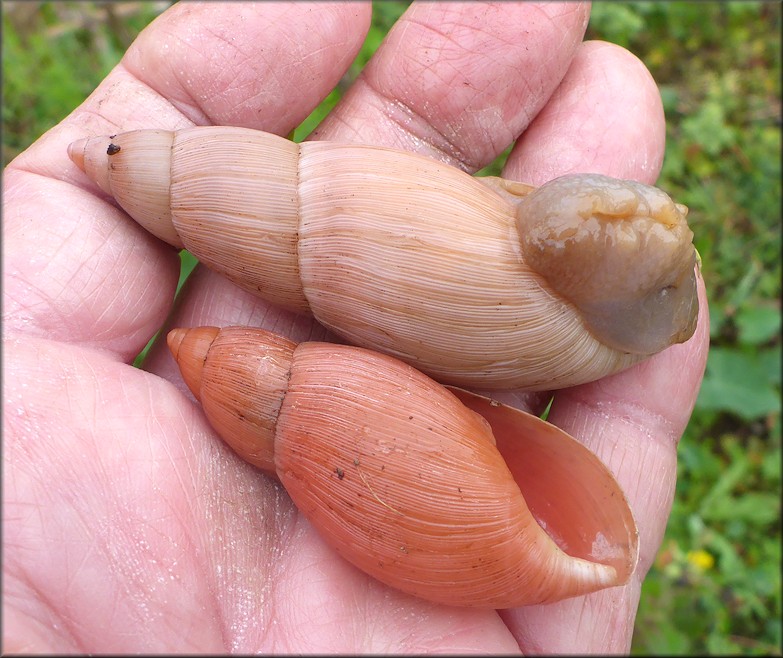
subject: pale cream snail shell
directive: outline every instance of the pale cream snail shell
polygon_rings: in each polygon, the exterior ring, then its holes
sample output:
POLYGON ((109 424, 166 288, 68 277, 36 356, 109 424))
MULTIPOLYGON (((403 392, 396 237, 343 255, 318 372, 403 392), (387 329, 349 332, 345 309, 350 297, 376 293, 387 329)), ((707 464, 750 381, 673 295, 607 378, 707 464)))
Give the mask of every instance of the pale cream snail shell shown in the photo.
POLYGON ((186 382, 218 434, 244 459, 278 477, 295 503, 331 547, 356 566, 386 584, 422 598, 447 605, 500 608, 555 601, 626 583, 638 557, 638 536, 632 514, 618 484, 596 456, 565 433, 538 418, 465 391, 449 390, 406 364, 385 355, 356 347, 323 343, 295 343, 260 329, 202 327, 171 330, 167 340, 186 382))
POLYGON ((176 247, 186 247, 207 266, 274 303, 313 315, 323 324, 352 343, 394 355, 444 382, 480 388, 554 389, 594 380, 626 367, 693 334, 697 315, 695 254, 685 209, 657 188, 591 174, 561 177, 539 188, 498 178, 478 178, 418 154, 368 146, 321 142, 296 143, 264 132, 228 127, 199 127, 176 132, 147 130, 81 140, 68 148, 72 159, 145 228, 176 247))

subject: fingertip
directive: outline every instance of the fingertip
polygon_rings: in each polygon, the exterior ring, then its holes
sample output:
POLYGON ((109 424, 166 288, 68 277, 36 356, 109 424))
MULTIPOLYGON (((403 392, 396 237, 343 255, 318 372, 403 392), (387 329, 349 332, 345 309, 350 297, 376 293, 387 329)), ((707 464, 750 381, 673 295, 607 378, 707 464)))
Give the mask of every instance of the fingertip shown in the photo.
POLYGON ((658 177, 665 150, 665 118, 661 98, 656 82, 642 61, 625 48, 604 41, 588 41, 581 44, 565 77, 545 108, 541 111, 518 141, 507 162, 503 176, 537 185, 567 173, 595 173, 652 184, 658 177))
POLYGON ((366 143, 419 152, 471 172, 491 163, 524 129, 530 118, 539 112, 567 70, 572 57, 582 40, 589 16, 589 3, 532 3, 413 2, 389 32, 361 76, 317 129, 317 139, 366 143))
MULTIPOLYGON (((123 67, 142 84, 139 89, 129 89, 132 100, 153 126, 175 127, 185 117, 190 123, 249 127, 284 136, 300 124, 339 82, 361 49, 371 22, 372 3, 337 2, 243 2, 174 3, 136 39, 123 58, 123 67), (140 104, 136 97, 154 89, 154 97, 140 104), (171 105, 160 105, 161 98, 171 105)), ((100 108, 101 115, 126 117, 128 99, 118 99, 117 91, 112 88, 109 106, 100 108)), ((135 128, 145 124, 135 116, 135 128)))

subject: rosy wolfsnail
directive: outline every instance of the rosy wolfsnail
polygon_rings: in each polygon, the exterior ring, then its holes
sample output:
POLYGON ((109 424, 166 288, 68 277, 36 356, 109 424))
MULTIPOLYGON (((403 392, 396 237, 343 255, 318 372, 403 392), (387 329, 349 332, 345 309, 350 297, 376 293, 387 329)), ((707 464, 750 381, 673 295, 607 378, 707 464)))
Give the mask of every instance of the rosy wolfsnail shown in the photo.
POLYGON ((501 608, 559 600, 626 583, 637 561, 638 539, 633 517, 620 487, 597 457, 565 433, 538 418, 458 389, 449 390, 413 368, 388 356, 357 347, 324 343, 295 343, 260 329, 203 327, 171 330, 167 340, 184 378, 215 430, 243 459, 277 476, 295 503, 329 545, 355 566, 390 586, 431 601, 450 605, 501 608))
POLYGON ((315 316, 323 324, 352 343, 388 353, 447 383, 484 388, 554 389, 594 380, 626 367, 692 335, 697 317, 695 254, 685 208, 654 187, 591 174, 560 177, 538 188, 494 177, 478 178, 421 155, 384 148, 324 142, 295 143, 264 132, 228 127, 199 127, 180 131, 144 130, 82 140, 69 146, 70 158, 144 228, 178 248, 186 247, 207 266, 274 303, 315 316))

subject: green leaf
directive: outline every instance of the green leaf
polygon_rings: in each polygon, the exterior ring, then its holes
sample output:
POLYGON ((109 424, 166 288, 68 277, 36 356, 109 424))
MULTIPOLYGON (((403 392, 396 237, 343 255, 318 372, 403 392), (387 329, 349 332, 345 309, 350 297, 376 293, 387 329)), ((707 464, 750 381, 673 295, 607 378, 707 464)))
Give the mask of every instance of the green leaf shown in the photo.
POLYGON ((757 345, 765 343, 780 333, 781 323, 780 309, 770 305, 750 306, 741 308, 735 318, 739 333, 740 342, 749 345, 757 345))
POLYGON ((741 655, 742 653, 741 647, 729 638, 721 635, 711 634, 706 637, 706 644, 709 654, 714 655, 741 655))
POLYGON ((718 101, 706 100, 696 113, 685 118, 682 123, 683 135, 692 142, 700 145, 706 154, 714 157, 736 142, 735 132, 732 126, 728 125, 724 112, 723 106, 718 101))
POLYGON ((768 451, 761 463, 760 467, 762 476, 766 479, 774 483, 779 488, 781 477, 781 450, 779 446, 776 448, 768 451))
POLYGON ((780 517, 780 497, 775 494, 749 492, 739 496, 733 496, 722 499, 720 503, 703 510, 704 518, 713 521, 726 521, 736 519, 742 519, 759 526, 768 525, 780 517))
POLYGON ((654 655, 682 655, 690 652, 691 642, 687 635, 672 626, 663 626, 658 634, 649 638, 649 648, 654 655))
POLYGON ((633 8, 623 3, 594 3, 591 9, 590 28, 594 30, 600 30, 603 38, 623 46, 628 46, 631 39, 645 28, 644 19, 635 12, 633 8))
POLYGON ((762 351, 759 355, 761 362, 761 366, 765 369, 768 381, 780 387, 781 381, 781 345, 778 343, 775 347, 762 351))
POLYGON ((198 263, 198 260, 189 251, 182 249, 179 254, 180 256, 180 276, 176 290, 176 294, 178 294, 183 285, 192 272, 195 267, 198 263))
POLYGON ((678 91, 676 87, 669 85, 661 85, 659 89, 665 113, 669 114, 673 113, 677 110, 680 100, 678 91))
POLYGON ((722 535, 717 532, 710 532, 705 543, 709 551, 717 557, 719 570, 724 574, 732 575, 744 573, 745 569, 744 565, 737 549, 740 548, 729 541, 722 535))
POLYGON ((710 337, 713 338, 720 336, 728 317, 723 306, 716 304, 710 304, 708 309, 710 321, 710 337))
MULTIPOLYGON (((711 409, 727 411, 747 420, 761 418, 781 409, 780 392, 775 387, 771 378, 770 365, 767 361, 774 357, 775 351, 769 350, 749 354, 736 349, 720 348, 712 348, 709 354, 706 373, 697 401, 697 407, 701 409, 711 409)), ((779 369, 779 359, 776 365, 779 369)))
MULTIPOLYGON (((724 501, 732 499, 731 492, 739 483, 746 479, 746 475, 750 468, 750 462, 746 459, 740 458, 730 463, 729 467, 722 472, 713 486, 703 498, 699 507, 699 515, 691 518, 692 523, 701 522, 711 514, 715 513, 715 509, 721 506, 724 501)), ((701 529, 693 526, 694 534, 699 534, 701 529)))

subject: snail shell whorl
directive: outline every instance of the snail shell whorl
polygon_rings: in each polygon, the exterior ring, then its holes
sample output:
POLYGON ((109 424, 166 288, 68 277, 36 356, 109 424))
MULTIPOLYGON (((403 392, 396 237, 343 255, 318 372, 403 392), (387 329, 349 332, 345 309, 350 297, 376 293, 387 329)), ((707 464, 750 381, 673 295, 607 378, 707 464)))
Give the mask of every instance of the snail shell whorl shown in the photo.
POLYGON ((274 303, 298 312, 308 312, 309 304, 303 292, 297 251, 299 234, 299 145, 278 136, 237 128, 212 127, 176 132, 172 155, 171 211, 174 226, 186 247, 210 268, 224 275, 238 285, 274 303))
POLYGON ((240 128, 222 127, 200 127, 181 131, 140 130, 74 143, 69 149, 70 156, 144 228, 177 248, 187 248, 206 265, 243 288, 261 296, 273 303, 300 312, 309 312, 309 306, 303 294, 297 252, 299 223, 298 176, 299 146, 279 136, 240 128))
MULTIPOLYGON (((243 328, 172 330, 168 343, 214 428, 244 459, 276 473, 298 507, 334 549, 353 564, 384 583, 423 598, 443 604, 499 608, 557 600, 626 582, 637 560, 635 526, 620 489, 599 461, 581 445, 549 426, 523 460, 529 480, 542 482, 533 513, 495 443, 492 429, 485 418, 465 406, 456 395, 402 362, 361 348, 321 343, 292 344, 265 331, 243 328), (566 493, 576 504, 564 528, 557 530, 556 502, 546 497, 566 493), (539 517, 552 527, 562 548, 536 522, 539 517), (560 468, 547 466, 559 450, 564 453, 560 468)), ((513 443, 523 440, 513 428, 538 432, 543 420, 525 416, 525 424, 512 427, 513 443)), ((516 418, 514 410, 492 406, 500 427, 516 418)))
POLYGON ((189 330, 172 330, 168 336, 169 347, 180 368, 184 381, 201 404, 206 415, 213 427, 221 428, 221 434, 229 445, 247 461, 274 474, 274 446, 277 418, 288 387, 288 380, 293 354, 296 344, 281 336, 253 329, 233 328, 221 331, 213 326, 189 330), (259 335, 263 336, 263 341, 258 340, 259 335))
POLYGON ((172 149, 175 133, 164 130, 138 130, 111 136, 97 143, 92 139, 75 142, 68 147, 69 155, 103 191, 115 198, 122 208, 149 232, 178 248, 183 248, 183 244, 172 222, 170 196, 172 149))

